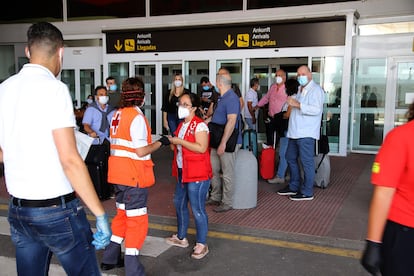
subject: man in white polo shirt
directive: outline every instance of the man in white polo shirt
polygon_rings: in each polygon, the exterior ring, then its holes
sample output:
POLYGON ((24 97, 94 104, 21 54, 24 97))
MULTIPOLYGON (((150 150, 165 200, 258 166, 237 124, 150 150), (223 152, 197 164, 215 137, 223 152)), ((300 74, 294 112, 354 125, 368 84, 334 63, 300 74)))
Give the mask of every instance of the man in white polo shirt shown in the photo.
POLYGON ((41 22, 31 26, 27 32, 28 42, 25 53, 30 60, 19 73, 9 78, 0 85, 0 162, 4 162, 6 186, 11 197, 8 218, 11 230, 11 238, 16 247, 17 275, 47 275, 51 254, 54 253, 68 275, 100 275, 95 249, 101 249, 108 245, 111 233, 104 209, 95 192, 86 167, 77 150, 74 133, 75 121, 72 101, 67 86, 56 78, 62 69, 63 41, 62 33, 51 23, 41 22), (96 217, 97 232, 93 234, 77 194, 96 217))

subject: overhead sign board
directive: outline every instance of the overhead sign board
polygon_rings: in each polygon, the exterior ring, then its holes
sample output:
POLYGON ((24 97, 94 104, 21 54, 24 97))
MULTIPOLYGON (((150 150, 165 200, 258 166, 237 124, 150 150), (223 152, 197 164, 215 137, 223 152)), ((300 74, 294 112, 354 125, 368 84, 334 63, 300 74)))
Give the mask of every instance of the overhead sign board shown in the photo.
POLYGON ((336 46, 345 44, 345 18, 325 21, 301 22, 270 22, 266 23, 250 24, 204 26, 183 28, 147 29, 105 31, 106 35, 106 43, 107 53, 133 53, 158 52, 217 50, 253 49, 270 48, 299 47, 326 46, 336 46))

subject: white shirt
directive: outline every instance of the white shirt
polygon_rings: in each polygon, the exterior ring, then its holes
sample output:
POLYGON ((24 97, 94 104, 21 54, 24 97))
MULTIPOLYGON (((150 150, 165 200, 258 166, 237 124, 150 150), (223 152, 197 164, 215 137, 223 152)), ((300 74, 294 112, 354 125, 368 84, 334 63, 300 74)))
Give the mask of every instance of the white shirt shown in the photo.
POLYGON ((320 135, 320 128, 322 116, 324 99, 324 92, 320 86, 312 80, 301 90, 297 93, 296 98, 300 103, 300 108, 292 108, 290 115, 289 120, 287 135, 288 138, 296 139, 303 138, 313 138, 319 141, 320 135))
POLYGON ((11 77, 0 85, 0 146, 3 152, 7 190, 14 197, 26 199, 48 199, 72 192, 73 189, 63 170, 53 138, 52 130, 70 127, 75 128, 76 125, 72 100, 66 85, 55 77, 47 68, 34 64, 26 64, 19 73, 11 77))
MULTIPOLYGON (((133 120, 130 127, 130 135, 132 139, 133 147, 138 148, 143 147, 148 145, 148 139, 147 141, 148 136, 147 127, 145 120, 144 115, 141 109, 137 107, 134 108, 142 115, 137 115, 133 120)), ((139 160, 150 160, 151 158, 151 154, 149 154, 142 157, 138 157, 139 160)))
MULTIPOLYGON (((182 168, 183 161, 182 154, 182 147, 181 145, 177 145, 177 164, 178 168, 182 168)), ((185 134, 188 128, 190 122, 184 122, 179 132, 177 137, 181 139, 184 139, 185 134)), ((195 130, 195 133, 197 133, 201 131, 205 131, 209 132, 208 126, 203 122, 202 122, 198 124, 195 130)))
MULTIPOLYGON (((244 113, 244 117, 247 118, 252 118, 248 108, 248 102, 252 102, 252 107, 254 107, 257 105, 258 101, 258 97, 257 92, 250 88, 247 92, 245 98, 244 113)), ((257 118, 258 113, 258 109, 255 113, 255 117, 257 118)))

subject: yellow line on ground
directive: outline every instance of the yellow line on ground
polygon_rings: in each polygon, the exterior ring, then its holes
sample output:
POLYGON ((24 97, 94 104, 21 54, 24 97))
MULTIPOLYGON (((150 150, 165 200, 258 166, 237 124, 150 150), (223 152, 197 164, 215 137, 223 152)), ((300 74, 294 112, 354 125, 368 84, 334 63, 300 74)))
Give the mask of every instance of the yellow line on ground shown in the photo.
MULTIPOLYGON (((208 235, 209 237, 246 242, 284 248, 293 249, 324 254, 357 259, 361 258, 361 252, 356 250, 341 249, 339 248, 321 246, 304 243, 294 242, 265 238, 263 238, 245 235, 241 235, 228 233, 215 231, 209 231, 208 235)), ((152 223, 149 223, 149 228, 152 229, 172 232, 176 232, 176 226, 172 226, 152 223)), ((188 231, 189 234, 196 234, 195 228, 189 228, 188 231)), ((6 205, 0 204, 0 210, 7 210, 8 206, 6 205)), ((88 220, 95 221, 95 216, 91 215, 87 215, 88 220)))
MULTIPOLYGON (((319 246, 310 244, 286 241, 243 235, 234 234, 214 231, 209 231, 208 236, 211 237, 232 240, 240 241, 271 246, 312 252, 325 254, 344 257, 359 259, 361 256, 361 252, 356 250, 352 250, 329 247, 319 246)), ((173 232, 176 231, 176 226, 172 226, 150 223, 149 226, 152 229, 167 231, 173 232)), ((195 234, 195 229, 189 227, 188 232, 190 234, 195 234)))

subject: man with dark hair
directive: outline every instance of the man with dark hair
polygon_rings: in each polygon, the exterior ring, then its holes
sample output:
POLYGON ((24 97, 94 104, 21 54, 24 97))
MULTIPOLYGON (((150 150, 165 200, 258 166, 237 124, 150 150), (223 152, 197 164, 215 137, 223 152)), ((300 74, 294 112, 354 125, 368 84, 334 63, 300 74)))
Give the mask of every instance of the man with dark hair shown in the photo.
POLYGON ((90 136, 94 138, 98 138, 95 144, 102 144, 105 139, 109 139, 109 123, 112 118, 115 108, 108 104, 109 97, 105 86, 97 86, 95 89, 95 101, 89 105, 84 114, 82 122, 84 127, 85 132, 90 136))
POLYGON ((108 76, 105 81, 106 83, 106 87, 108 92, 109 98, 109 104, 115 108, 118 108, 120 104, 121 96, 119 92, 118 93, 118 88, 116 83, 116 79, 112 76, 108 76))
POLYGON ((249 129, 253 129, 253 130, 257 131, 257 122, 256 120, 258 116, 258 112, 256 108, 258 102, 258 98, 257 91, 260 89, 259 80, 258 78, 252 78, 250 81, 250 88, 247 92, 245 98, 246 106, 245 104, 244 111, 244 117, 249 129))
POLYGON ((219 95, 215 88, 211 83, 208 77, 205 76, 200 79, 201 91, 200 93, 201 105, 203 111, 204 119, 206 119, 212 116, 214 109, 214 107, 217 103, 219 95))
POLYGON ((122 82, 121 106, 115 113, 112 119, 110 128, 111 154, 109 158, 108 181, 115 185, 117 213, 112 222, 112 227, 113 234, 109 245, 104 252, 101 266, 102 270, 107 270, 125 265, 125 275, 130 276, 136 276, 145 275, 144 267, 140 262, 138 256, 147 234, 148 228, 147 202, 148 190, 155 182, 151 153, 170 143, 168 138, 164 136, 152 144, 151 131, 149 123, 141 109, 145 101, 144 82, 139 78, 129 78, 122 82), (121 244, 125 240, 125 258, 123 263, 121 257, 121 244))
POLYGON ((62 68, 63 46, 63 36, 59 29, 47 22, 32 24, 27 33, 29 45, 24 49, 31 63, 25 65, 19 73, 11 77, 0 85, 0 162, 4 161, 6 183, 10 198, 8 219, 10 224, 12 240, 16 247, 17 275, 47 275, 52 254, 56 255, 68 275, 100 275, 94 248, 101 249, 108 245, 111 233, 104 209, 95 191, 84 162, 77 150, 74 131, 76 125, 71 97, 66 85, 57 78, 62 68), (96 218, 97 232, 93 235, 84 210, 77 196, 79 196, 96 218), (35 133, 28 140, 27 133, 35 133), (49 108, 32 108, 45 106, 49 108))

